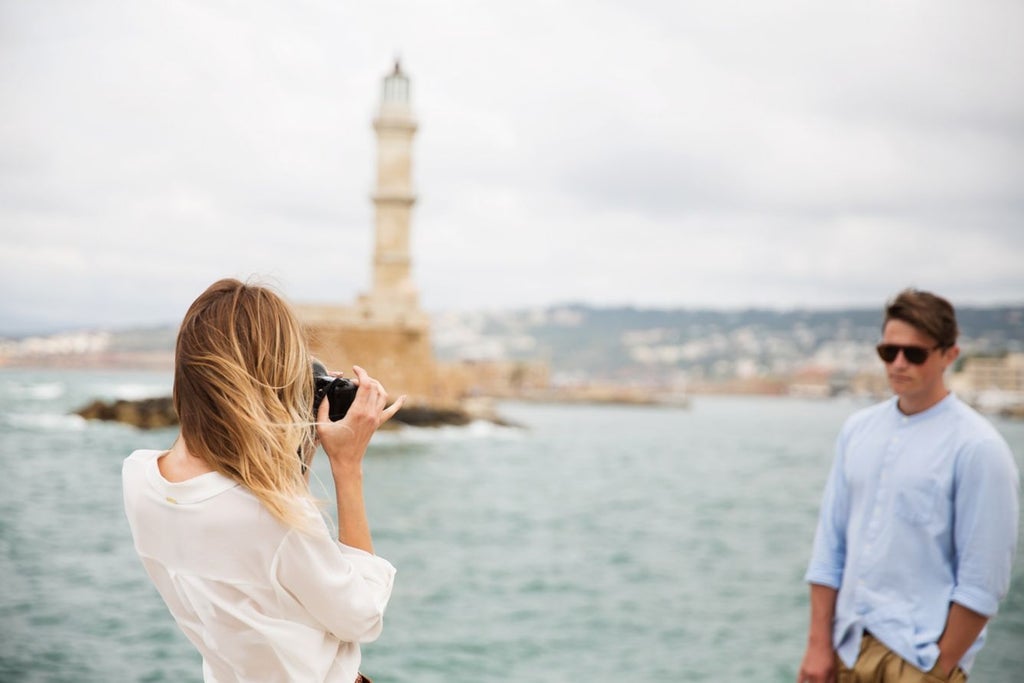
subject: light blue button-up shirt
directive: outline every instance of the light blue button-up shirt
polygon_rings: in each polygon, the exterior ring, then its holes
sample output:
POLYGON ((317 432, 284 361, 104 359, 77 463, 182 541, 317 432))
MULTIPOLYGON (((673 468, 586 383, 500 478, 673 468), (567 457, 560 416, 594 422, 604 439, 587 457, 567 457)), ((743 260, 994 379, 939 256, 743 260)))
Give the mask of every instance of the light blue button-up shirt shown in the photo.
MULTIPOLYGON (((1007 591, 1017 542, 1019 474, 1008 445, 990 422, 951 394, 930 409, 908 417, 899 411, 896 398, 861 411, 848 418, 837 441, 836 455, 825 491, 810 564, 805 577, 808 582, 838 589, 832 640, 842 661, 852 667, 858 655, 863 633, 866 629, 904 659, 925 672, 933 668, 939 655, 937 642, 945 627, 950 601, 991 618, 1007 591)), ((968 673, 985 639, 984 630, 959 664, 968 673)))

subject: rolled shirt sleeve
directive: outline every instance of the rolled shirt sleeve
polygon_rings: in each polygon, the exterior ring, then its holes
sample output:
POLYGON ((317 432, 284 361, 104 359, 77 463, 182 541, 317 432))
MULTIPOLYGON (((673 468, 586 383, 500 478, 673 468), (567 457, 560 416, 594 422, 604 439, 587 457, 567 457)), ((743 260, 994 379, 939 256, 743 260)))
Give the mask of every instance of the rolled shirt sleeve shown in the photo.
POLYGON ((383 629, 383 616, 392 592, 395 568, 383 558, 343 544, 331 538, 325 526, 313 533, 295 529, 288 533, 279 547, 273 573, 281 589, 325 629, 340 640, 354 643, 374 641, 383 629))
POLYGON ((811 558, 805 577, 806 582, 838 589, 841 585, 846 554, 846 529, 849 506, 845 479, 843 475, 843 448, 845 440, 841 435, 837 440, 836 453, 822 499, 811 558))
POLYGON ((1019 503, 1019 474, 1010 451, 1003 440, 987 439, 979 442, 958 461, 956 471, 954 540, 956 556, 956 581, 951 600, 984 616, 991 617, 997 612, 999 602, 1007 595, 1018 535, 1019 503))

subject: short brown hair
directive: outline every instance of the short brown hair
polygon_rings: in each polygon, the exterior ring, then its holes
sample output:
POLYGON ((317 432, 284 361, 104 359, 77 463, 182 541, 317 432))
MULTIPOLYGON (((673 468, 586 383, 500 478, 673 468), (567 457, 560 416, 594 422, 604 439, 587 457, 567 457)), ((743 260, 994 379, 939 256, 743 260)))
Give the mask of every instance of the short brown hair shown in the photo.
POLYGON ((953 306, 945 299, 929 292, 908 288, 901 292, 886 305, 883 329, 890 320, 900 320, 933 338, 942 349, 954 347, 959 331, 953 306))

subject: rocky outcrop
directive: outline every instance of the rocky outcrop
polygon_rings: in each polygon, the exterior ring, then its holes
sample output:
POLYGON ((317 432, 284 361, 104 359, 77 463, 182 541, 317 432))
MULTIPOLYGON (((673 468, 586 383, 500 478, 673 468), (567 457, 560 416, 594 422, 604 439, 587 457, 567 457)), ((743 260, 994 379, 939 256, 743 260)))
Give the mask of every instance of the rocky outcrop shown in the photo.
POLYGON ((1012 419, 1024 420, 1024 404, 1017 404, 1010 406, 1006 406, 999 411, 999 415, 1002 417, 1012 419))
MULTIPOLYGON (((96 400, 74 412, 87 419, 119 422, 142 429, 157 429, 177 426, 178 420, 170 397, 135 400, 118 400, 111 402, 96 400)), ((509 425, 488 408, 474 405, 467 408, 457 406, 437 407, 418 404, 403 407, 388 424, 393 427, 404 425, 418 427, 463 426, 475 420, 485 420, 501 425, 509 425)))
POLYGON ((136 400, 118 400, 108 403, 101 400, 96 400, 76 411, 79 416, 92 420, 114 421, 131 425, 143 429, 157 429, 171 427, 179 424, 171 397, 161 397, 136 400))

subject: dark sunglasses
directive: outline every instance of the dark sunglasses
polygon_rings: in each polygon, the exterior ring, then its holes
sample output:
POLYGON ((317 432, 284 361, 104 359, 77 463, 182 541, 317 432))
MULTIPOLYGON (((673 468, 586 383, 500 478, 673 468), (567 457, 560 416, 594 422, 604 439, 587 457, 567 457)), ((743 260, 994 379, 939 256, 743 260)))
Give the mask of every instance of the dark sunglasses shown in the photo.
POLYGON ((931 351, 941 348, 936 346, 929 349, 921 346, 886 344, 879 344, 876 348, 879 357, 886 363, 891 363, 895 361, 901 351, 908 362, 915 365, 920 365, 926 362, 929 356, 931 351))

